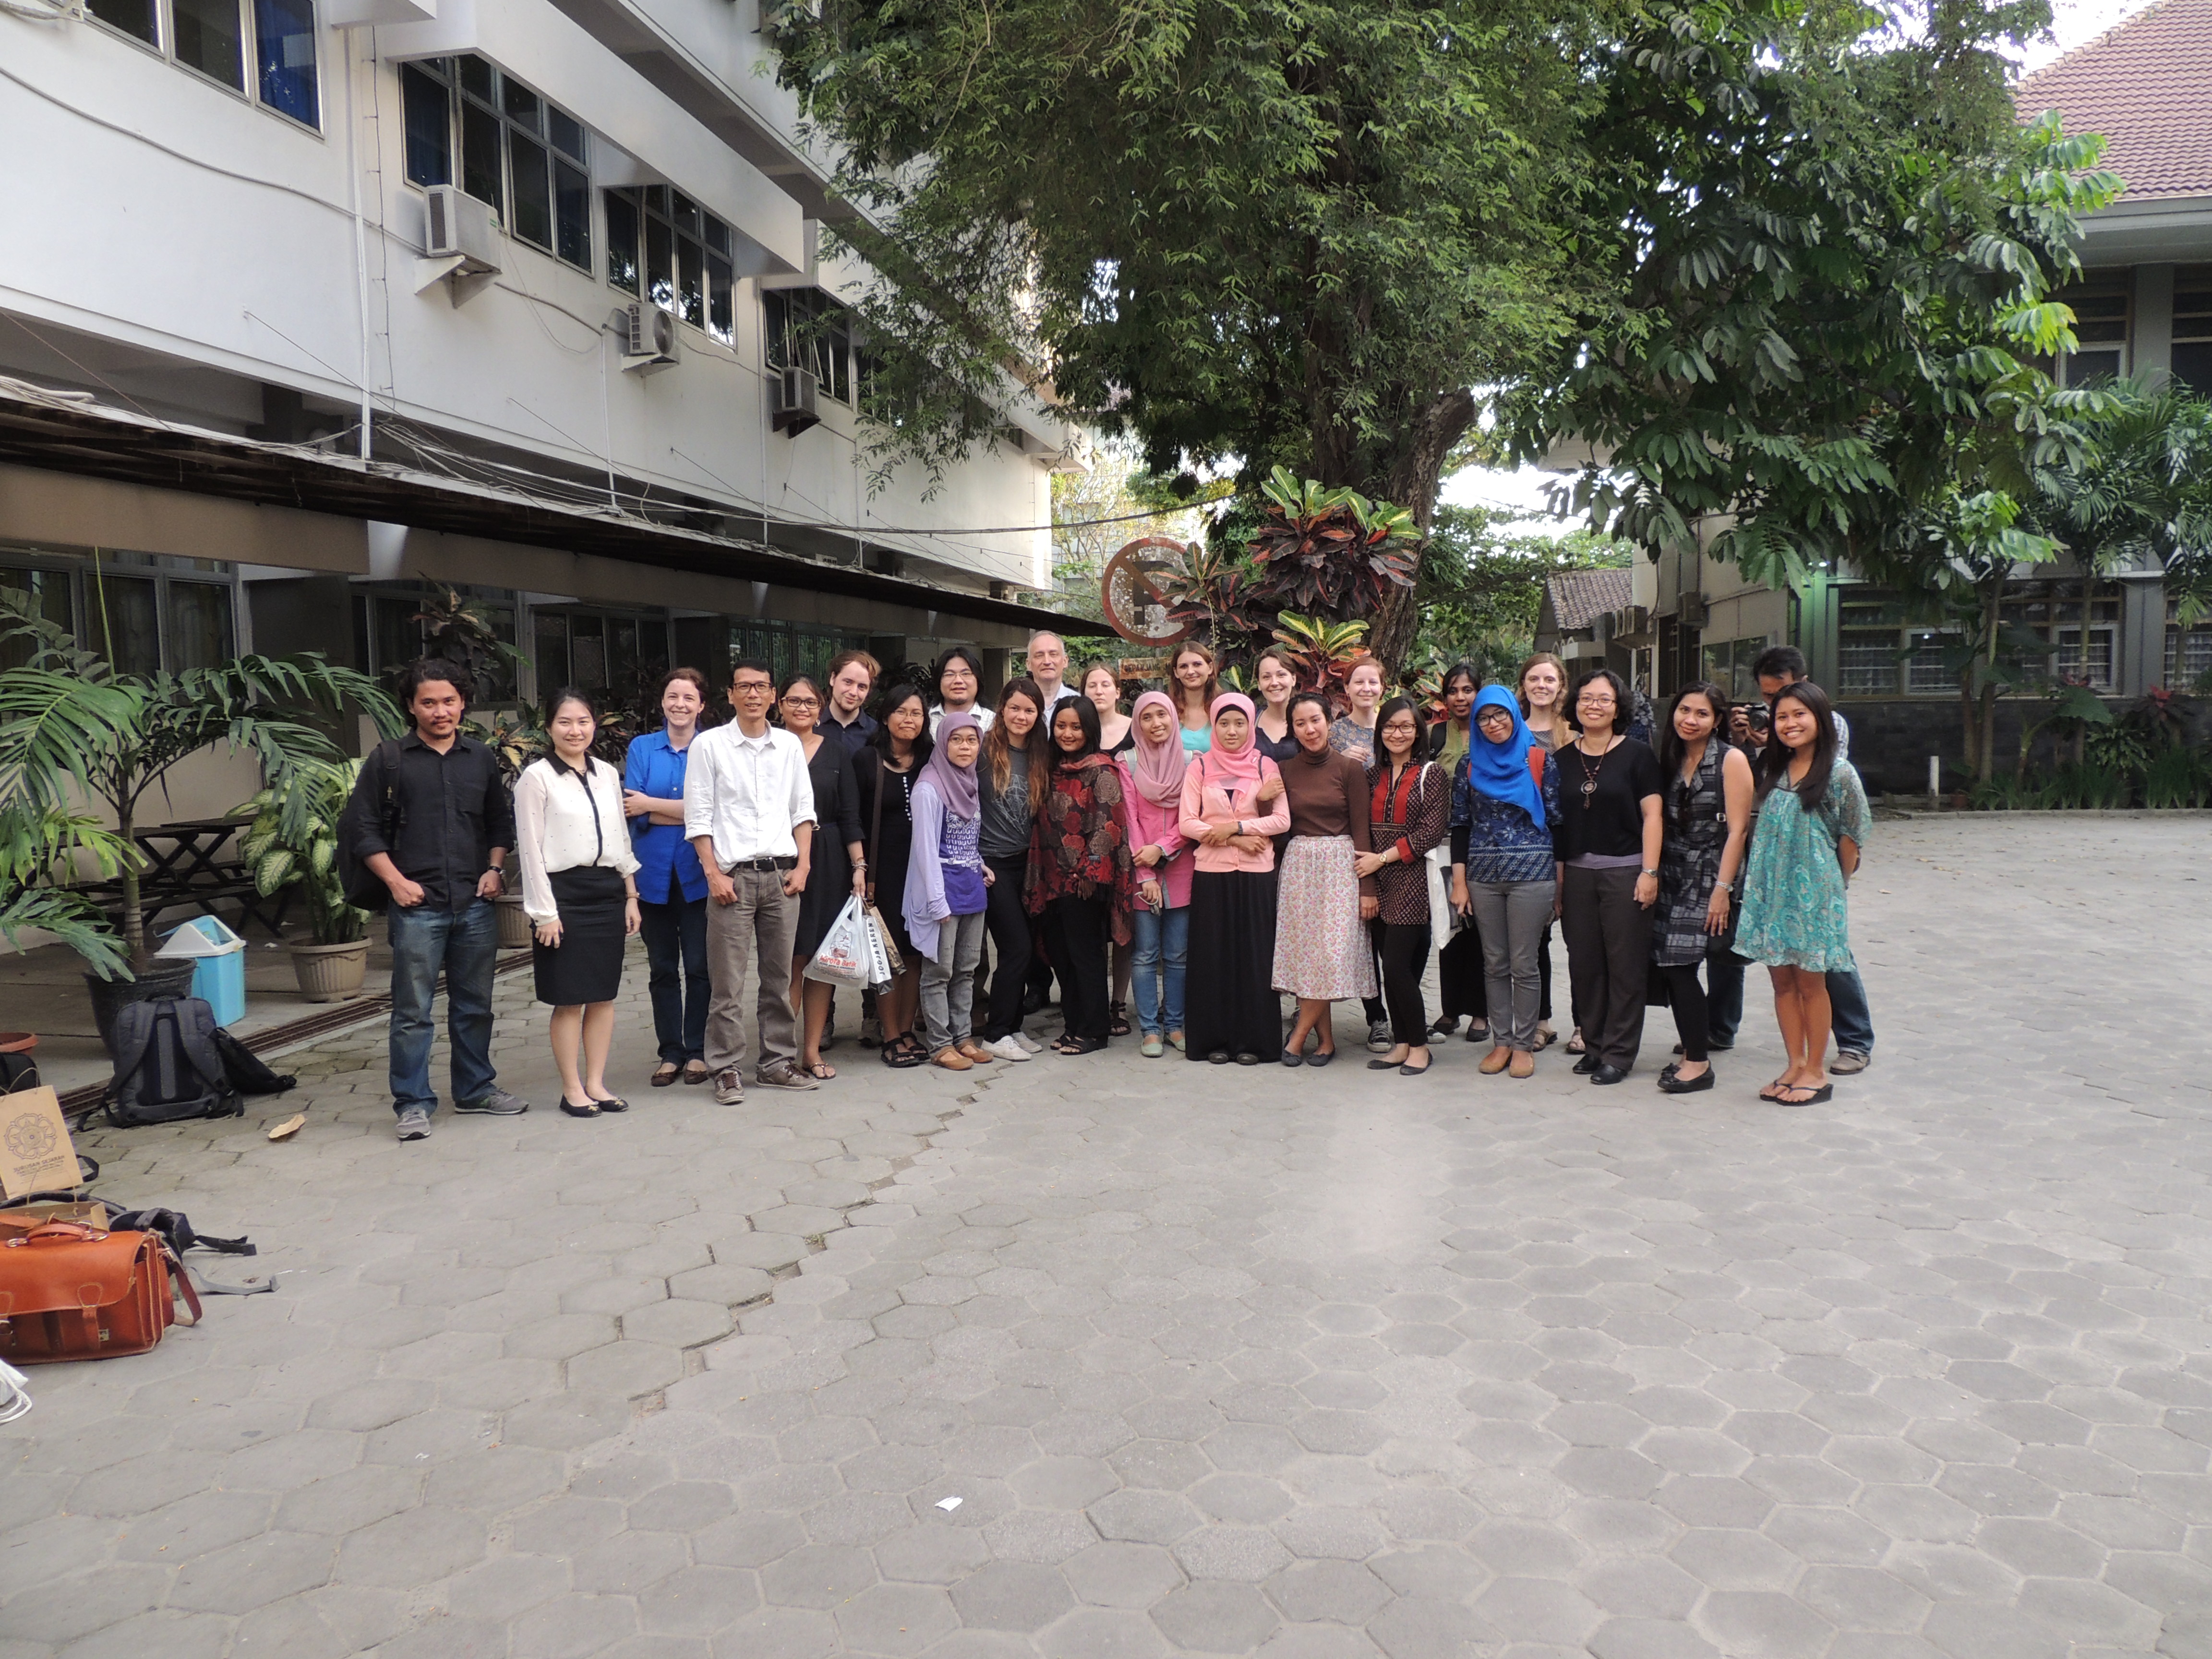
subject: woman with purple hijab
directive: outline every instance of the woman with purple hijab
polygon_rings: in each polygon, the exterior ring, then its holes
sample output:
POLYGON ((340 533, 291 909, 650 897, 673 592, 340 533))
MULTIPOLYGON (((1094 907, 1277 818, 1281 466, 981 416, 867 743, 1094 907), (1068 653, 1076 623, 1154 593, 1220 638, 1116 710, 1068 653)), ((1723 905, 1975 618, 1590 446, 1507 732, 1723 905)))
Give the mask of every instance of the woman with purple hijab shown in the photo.
POLYGON ((914 828, 902 910, 909 939, 925 960, 921 987, 921 1012, 933 1063, 948 1070, 967 1070, 994 1058, 973 1036, 972 1002, 975 974, 981 956, 988 889, 994 878, 979 849, 981 807, 976 763, 981 751, 981 722, 964 710, 944 715, 933 750, 913 787, 911 811, 914 828))

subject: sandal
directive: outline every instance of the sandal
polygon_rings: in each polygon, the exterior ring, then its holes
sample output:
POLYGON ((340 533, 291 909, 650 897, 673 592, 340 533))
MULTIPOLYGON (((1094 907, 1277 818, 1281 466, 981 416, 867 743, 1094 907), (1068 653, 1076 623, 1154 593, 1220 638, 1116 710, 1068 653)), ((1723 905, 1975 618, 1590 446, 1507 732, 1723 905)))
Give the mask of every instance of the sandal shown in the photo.
POLYGON ((825 1081, 835 1078, 837 1074, 835 1068, 825 1062, 817 1060, 804 1067, 807 1073, 817 1080, 825 1081))
POLYGON ((1771 1097, 1773 1103, 1795 1108, 1826 1103, 1833 1098, 1833 1087, 1831 1084, 1817 1086, 1798 1085, 1787 1086, 1771 1097), (1784 1097, 1797 1094, 1805 1095, 1804 1099, 1790 1099, 1784 1097))
POLYGON ((1127 1014, 1126 1003, 1114 1002, 1109 1005, 1109 1036, 1124 1036, 1131 1034, 1132 1029, 1127 1014))
POLYGON ((1579 1055, 1587 1053, 1587 1046, 1578 1026, 1565 1044, 1565 1051, 1570 1054, 1579 1055))
POLYGON ((909 1038, 901 1038, 881 1045, 878 1056, 885 1066, 896 1069, 908 1069, 925 1064, 929 1057, 918 1043, 909 1044, 909 1038))
POLYGON ((1767 1102, 1779 1103, 1779 1094, 1796 1086, 1789 1085, 1783 1078, 1778 1078, 1759 1091, 1759 1097, 1767 1102))
POLYGON ((650 1073, 650 1085, 655 1088, 665 1088, 675 1085, 682 1075, 682 1068, 674 1062, 665 1060, 650 1073))

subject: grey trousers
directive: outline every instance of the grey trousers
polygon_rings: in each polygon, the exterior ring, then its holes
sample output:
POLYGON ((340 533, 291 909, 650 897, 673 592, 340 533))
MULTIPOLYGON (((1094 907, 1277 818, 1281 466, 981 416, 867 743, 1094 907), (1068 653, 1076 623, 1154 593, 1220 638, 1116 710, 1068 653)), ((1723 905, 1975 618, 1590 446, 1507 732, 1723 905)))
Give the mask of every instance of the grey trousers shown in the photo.
POLYGON ((757 967, 760 986, 755 1006, 759 1040, 758 1069, 796 1064, 797 1030, 789 997, 799 900, 782 892, 783 872, 739 870, 730 872, 737 891, 736 902, 726 906, 707 901, 707 942, 711 994, 706 1032, 705 1063, 711 1073, 741 1067, 746 1043, 741 1008, 749 970, 757 967))
POLYGON ((1541 996, 1540 953, 1552 913, 1556 884, 1550 880, 1510 883, 1470 881, 1468 884, 1476 928, 1483 950, 1488 1017, 1494 1045, 1534 1053, 1541 996))
POLYGON ((929 1048, 933 1054, 973 1037, 972 1012, 976 967, 980 963, 986 933, 986 913, 979 911, 972 915, 949 918, 939 923, 939 957, 924 960, 920 992, 920 1010, 929 1048))

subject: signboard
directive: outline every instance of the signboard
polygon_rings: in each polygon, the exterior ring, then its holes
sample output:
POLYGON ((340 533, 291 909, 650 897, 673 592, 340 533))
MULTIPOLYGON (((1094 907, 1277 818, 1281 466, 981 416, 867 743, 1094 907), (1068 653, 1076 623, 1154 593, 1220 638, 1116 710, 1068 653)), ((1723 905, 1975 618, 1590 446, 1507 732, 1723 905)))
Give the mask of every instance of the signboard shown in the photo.
POLYGON ((1171 617, 1157 578, 1170 572, 1186 550, 1186 544, 1171 538, 1149 535, 1127 544, 1109 560, 1102 578, 1102 605, 1109 621, 1126 641, 1159 647, 1171 646, 1189 637, 1194 630, 1195 622, 1171 617))

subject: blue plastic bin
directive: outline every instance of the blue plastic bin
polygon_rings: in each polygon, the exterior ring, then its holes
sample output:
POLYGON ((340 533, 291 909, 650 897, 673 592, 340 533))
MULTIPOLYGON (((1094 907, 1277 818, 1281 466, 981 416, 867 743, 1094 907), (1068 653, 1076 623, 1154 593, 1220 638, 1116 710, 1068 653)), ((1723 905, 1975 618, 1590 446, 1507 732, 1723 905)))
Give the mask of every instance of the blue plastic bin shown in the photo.
POLYGON ((228 1026, 242 1018, 246 1011, 245 941, 216 917, 204 916, 185 922, 173 931, 158 955, 196 958, 191 994, 209 1002, 216 1024, 228 1026))

